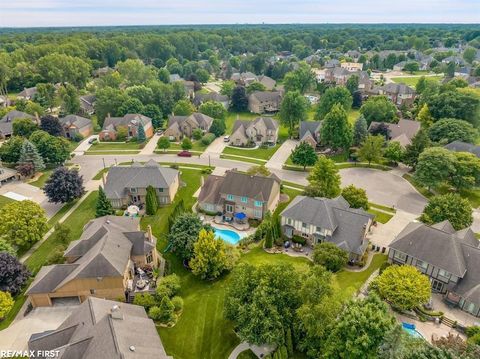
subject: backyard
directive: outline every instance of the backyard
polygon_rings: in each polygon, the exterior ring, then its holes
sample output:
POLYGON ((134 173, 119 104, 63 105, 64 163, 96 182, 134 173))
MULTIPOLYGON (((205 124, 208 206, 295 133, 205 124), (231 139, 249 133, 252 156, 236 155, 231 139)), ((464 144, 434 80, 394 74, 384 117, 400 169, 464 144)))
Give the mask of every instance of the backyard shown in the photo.
MULTIPOLYGON (((421 77, 422 76, 410 76, 406 77, 395 77, 391 78, 392 81, 396 83, 403 83, 414 88, 418 82, 421 77)), ((443 75, 437 75, 435 76, 428 76, 427 78, 436 80, 440 82, 444 77, 443 75)))

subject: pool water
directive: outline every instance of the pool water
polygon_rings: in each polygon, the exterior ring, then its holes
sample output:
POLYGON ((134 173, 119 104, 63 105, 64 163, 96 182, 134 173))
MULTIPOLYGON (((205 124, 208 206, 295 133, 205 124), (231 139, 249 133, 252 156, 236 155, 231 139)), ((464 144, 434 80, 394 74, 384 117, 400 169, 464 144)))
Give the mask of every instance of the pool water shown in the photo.
POLYGON ((235 245, 240 241, 241 237, 237 232, 231 230, 214 228, 215 234, 217 237, 230 244, 235 245))
POLYGON ((411 325, 410 325, 406 323, 402 323, 402 327, 407 333, 413 337, 418 338, 424 339, 423 335, 416 330, 414 326, 413 325, 413 329, 411 325))

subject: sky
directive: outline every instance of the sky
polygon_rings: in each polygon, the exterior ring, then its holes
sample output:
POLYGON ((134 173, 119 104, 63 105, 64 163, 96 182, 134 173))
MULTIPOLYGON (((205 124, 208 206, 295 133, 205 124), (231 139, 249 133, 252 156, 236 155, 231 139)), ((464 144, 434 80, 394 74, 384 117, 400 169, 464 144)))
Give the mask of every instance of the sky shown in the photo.
POLYGON ((117 25, 157 25, 188 24, 289 23, 480 23, 480 0, 344 0, 338 1, 324 0, 112 0, 0 0, 0 27, 84 26, 117 25))

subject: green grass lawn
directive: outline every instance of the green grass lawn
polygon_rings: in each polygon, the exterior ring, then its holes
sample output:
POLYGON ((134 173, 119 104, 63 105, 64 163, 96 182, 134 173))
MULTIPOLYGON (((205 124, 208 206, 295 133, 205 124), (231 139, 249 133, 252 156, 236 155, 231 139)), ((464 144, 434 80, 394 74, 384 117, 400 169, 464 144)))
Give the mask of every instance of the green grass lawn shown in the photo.
POLYGON ((253 158, 241 158, 234 156, 230 155, 220 154, 220 158, 224 159, 228 159, 237 161, 246 162, 258 165, 264 164, 267 162, 264 160, 257 160, 253 158))
POLYGON ((98 180, 102 179, 103 175, 103 174, 108 172, 109 168, 103 168, 105 169, 101 169, 92 179, 94 180, 98 180))
MULTIPOLYGON (((242 148, 228 146, 223 150, 222 154, 228 155, 232 155, 248 157, 260 160, 268 161, 278 149, 281 146, 277 144, 277 145, 271 147, 265 148, 246 149, 242 148)), ((238 159, 241 160, 241 158, 238 159)))
MULTIPOLYGON (((193 148, 188 151, 197 152, 204 152, 204 151, 208 146, 203 144, 200 140, 196 141, 194 141, 196 140, 192 141, 192 147, 193 148)), ((176 143, 172 142, 166 152, 180 152, 184 150, 181 147, 181 143, 176 143)), ((156 149, 158 153, 163 153, 164 151, 160 149, 156 149)))
POLYGON ((369 208, 367 212, 376 216, 375 219, 378 222, 384 224, 388 222, 393 216, 393 214, 388 214, 377 210, 373 208, 369 208))
POLYGON ((115 142, 98 142, 91 145, 92 146, 84 153, 89 154, 135 154, 140 152, 140 145, 136 142, 121 142, 123 143, 115 142))
POLYGON ((9 203, 13 201, 13 200, 7 197, 3 196, 0 195, 0 208, 9 203))
MULTIPOLYGON (((412 76, 410 77, 394 77, 393 76, 392 81, 396 83, 403 83, 409 86, 414 87, 415 87, 421 77, 419 76, 412 76)), ((441 75, 438 75, 434 76, 429 76, 425 78, 437 80, 439 83, 444 77, 441 75)))
POLYGON ((44 170, 41 175, 37 180, 30 182, 29 183, 29 184, 39 188, 43 188, 44 185, 51 175, 54 169, 47 169, 49 170, 44 170))

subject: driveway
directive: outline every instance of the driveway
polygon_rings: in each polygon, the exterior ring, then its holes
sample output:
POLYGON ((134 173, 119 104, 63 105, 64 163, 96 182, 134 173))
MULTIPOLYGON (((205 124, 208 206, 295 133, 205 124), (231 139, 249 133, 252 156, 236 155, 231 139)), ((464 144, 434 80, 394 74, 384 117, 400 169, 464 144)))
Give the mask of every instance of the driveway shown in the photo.
POLYGON ((0 349, 19 350, 28 350, 28 341, 31 335, 35 333, 40 333, 49 330, 55 330, 73 311, 78 306, 59 306, 57 307, 39 307, 32 310, 27 316, 20 319, 16 319, 9 327, 1 331, 0 340, 0 349))
POLYGON ((208 158, 209 155, 213 158, 219 158, 224 149, 228 144, 229 143, 224 142, 224 140, 223 136, 219 136, 221 137, 216 138, 205 150, 203 154, 200 156, 203 158, 208 158))
POLYGON ((291 154, 292 150, 298 145, 298 141, 288 139, 284 142, 273 155, 270 159, 266 164, 267 167, 273 169, 282 169, 283 164, 285 163, 291 154))
POLYGON ((140 152, 139 154, 144 155, 153 154, 155 149, 156 149, 157 143, 159 139, 162 135, 159 135, 155 133, 153 137, 149 140, 145 146, 140 152))
POLYGON ((93 135, 83 140, 77 147, 73 152, 76 156, 80 156, 84 154, 91 146, 92 144, 88 142, 92 139, 97 139, 98 141, 98 135, 93 135))
POLYGON ((383 247, 388 248, 390 244, 405 227, 409 223, 416 219, 417 215, 405 212, 401 210, 397 210, 396 214, 385 224, 377 223, 377 227, 372 227, 374 232, 370 235, 368 237, 371 243, 383 247))
POLYGON ((402 210, 414 214, 421 214, 427 202, 426 199, 413 188, 408 181, 393 173, 365 168, 347 168, 340 171, 342 179, 342 187, 347 186, 352 184, 366 190, 368 198, 372 202, 402 210))

